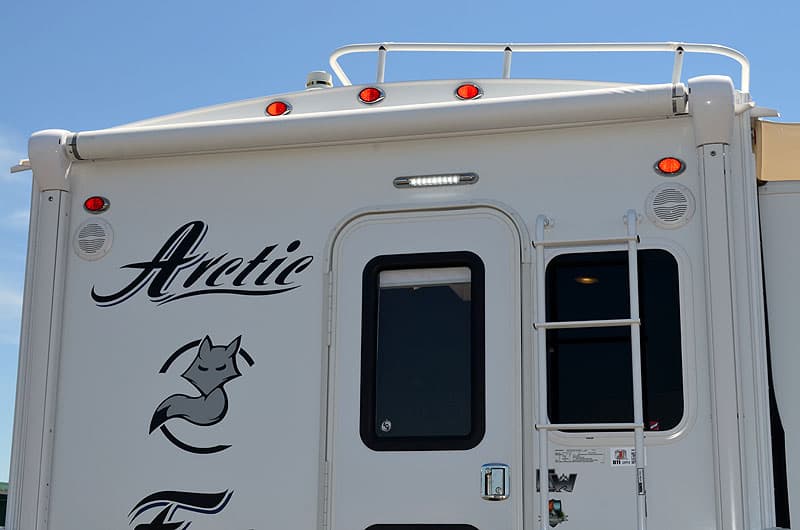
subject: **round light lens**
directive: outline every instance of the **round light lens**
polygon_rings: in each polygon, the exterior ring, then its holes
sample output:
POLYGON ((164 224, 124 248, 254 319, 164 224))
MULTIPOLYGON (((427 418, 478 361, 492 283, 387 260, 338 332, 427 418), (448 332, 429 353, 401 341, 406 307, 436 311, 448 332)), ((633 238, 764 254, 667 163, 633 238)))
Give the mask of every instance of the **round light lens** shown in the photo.
POLYGON ((108 209, 109 204, 108 200, 103 197, 99 196, 93 196, 88 198, 84 202, 84 208, 88 211, 92 213, 99 213, 108 209))
POLYGON ((660 173, 666 175, 676 175, 681 173, 685 167, 684 163, 680 159, 673 157, 666 157, 659 160, 656 165, 656 170, 660 173))
POLYGON ((364 103, 371 104, 376 103, 380 101, 384 98, 384 94, 382 90, 374 87, 368 87, 363 89, 359 92, 358 99, 364 103))
POLYGON ((465 83, 456 88, 456 95, 459 99, 466 100, 476 99, 482 95, 481 89, 477 85, 470 83, 465 83))
POLYGON ((291 107, 285 102, 281 101, 275 101, 266 106, 266 114, 270 116, 279 116, 287 114, 291 111, 291 107))

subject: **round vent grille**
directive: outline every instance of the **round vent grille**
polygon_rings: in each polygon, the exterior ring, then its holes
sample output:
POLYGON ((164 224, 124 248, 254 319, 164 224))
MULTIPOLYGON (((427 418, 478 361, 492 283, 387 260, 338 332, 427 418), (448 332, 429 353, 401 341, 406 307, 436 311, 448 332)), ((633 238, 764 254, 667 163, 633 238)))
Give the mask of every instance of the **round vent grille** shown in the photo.
POLYGON ((690 190, 681 184, 667 183, 658 186, 647 196, 646 207, 646 212, 649 219, 659 227, 671 229, 683 226, 691 219, 695 211, 695 200, 690 190))
POLYGON ((82 222, 78 228, 74 240, 74 247, 77 254, 82 258, 86 260, 97 260, 107 254, 111 247, 113 236, 110 224, 103 219, 92 219, 82 222))

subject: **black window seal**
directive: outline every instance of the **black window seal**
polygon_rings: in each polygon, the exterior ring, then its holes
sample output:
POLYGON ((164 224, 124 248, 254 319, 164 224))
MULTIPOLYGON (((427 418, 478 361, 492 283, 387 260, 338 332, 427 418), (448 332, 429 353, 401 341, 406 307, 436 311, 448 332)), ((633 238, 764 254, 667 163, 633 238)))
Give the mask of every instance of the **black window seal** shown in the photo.
POLYGON ((475 527, 468 524, 418 524, 377 524, 369 526, 366 530, 413 530, 417 529, 426 530, 479 530, 475 527))
POLYGON ((362 277, 362 333, 361 356, 360 423, 360 436, 365 445, 374 451, 413 451, 468 450, 477 446, 483 439, 485 432, 485 268, 480 256, 468 251, 398 254, 377 256, 366 264, 362 277), (406 270, 447 267, 468 267, 471 274, 471 383, 472 392, 471 413, 471 431, 467 436, 401 437, 385 439, 376 436, 375 408, 376 404, 376 362, 379 284, 379 273, 388 270, 406 270))
MULTIPOLYGON (((671 437, 682 431, 689 415, 687 404, 690 398, 687 394, 686 364, 688 362, 683 336, 685 332, 684 297, 680 294, 683 288, 682 269, 682 261, 677 253, 670 248, 659 246, 638 247, 637 255, 647 251, 660 251, 671 257, 675 265, 677 285, 679 314, 678 322, 681 339, 680 355, 681 369, 681 388, 682 392, 681 417, 674 426, 664 430, 651 430, 645 425, 646 436, 671 437)), ((573 431, 554 431, 559 435, 573 438, 584 437, 589 431, 594 438, 611 437, 631 431, 627 429, 607 429, 609 430, 573 431)), ((586 255, 612 253, 627 253, 625 249, 603 250, 597 250, 593 249, 588 251, 571 251, 560 252, 548 259, 545 266, 546 276, 553 261, 562 256, 586 255)), ((645 414, 647 413, 648 398, 647 393, 646 360, 644 346, 646 337, 642 333, 642 374, 643 402, 645 414)), ((551 404, 550 387, 548 384, 548 422, 555 423, 551 416, 551 404)), ((640 293, 640 312, 644 302, 640 293)), ((641 282, 641 261, 639 267, 639 278, 641 282)), ((548 378, 550 375, 550 367, 548 362, 548 378)), ((629 326, 624 325, 618 327, 627 329, 629 326)), ((600 340, 617 340, 608 338, 600 340)))

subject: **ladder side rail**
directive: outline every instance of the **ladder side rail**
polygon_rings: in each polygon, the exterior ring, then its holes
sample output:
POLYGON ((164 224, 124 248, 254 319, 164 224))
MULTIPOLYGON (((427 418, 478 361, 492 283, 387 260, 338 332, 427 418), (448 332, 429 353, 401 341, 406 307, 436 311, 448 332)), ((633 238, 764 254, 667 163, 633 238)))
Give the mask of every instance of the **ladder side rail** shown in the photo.
MULTIPOLYGON (((549 474, 549 459, 548 438, 549 434, 547 430, 539 429, 538 434, 539 466, 539 502, 540 530, 549 530, 549 482, 547 478, 549 474)), ((549 423, 547 407, 548 397, 547 378, 546 329, 535 328, 537 360, 537 382, 538 406, 537 423, 544 425, 549 423)), ((539 321, 546 322, 545 277, 545 247, 538 244, 535 248, 536 286, 536 305, 535 318, 539 321)), ((536 220, 535 235, 537 241, 543 241, 545 227, 551 223, 545 215, 539 215, 536 220)))
MULTIPOLYGON (((667 42, 601 43, 522 43, 518 44, 506 43, 386 43, 353 44, 336 49, 330 56, 329 64, 343 86, 349 86, 353 84, 339 63, 339 58, 349 54, 379 52, 379 61, 385 61, 385 56, 381 57, 380 52, 396 51, 409 52, 488 52, 503 53, 504 57, 503 77, 510 76, 510 52, 539 53, 582 52, 587 53, 626 52, 671 52, 676 54, 676 59, 673 65, 672 80, 680 78, 683 62, 682 56, 686 52, 724 56, 737 62, 740 66, 740 90, 745 93, 749 93, 750 77, 750 65, 747 56, 732 48, 714 44, 667 42)), ((384 81, 380 75, 377 82, 384 81)))
MULTIPOLYGON (((639 425, 634 429, 635 437, 635 447, 637 510, 637 529, 646 530, 646 498, 645 473, 643 399, 641 356, 641 338, 639 325, 631 325, 631 350, 634 417, 634 423, 639 425)), ((640 320, 638 270, 638 250, 636 240, 632 239, 628 243, 628 261, 630 308, 630 316, 632 320, 640 320)), ((628 232, 629 236, 637 236, 638 215, 635 210, 628 210, 626 217, 628 232)))

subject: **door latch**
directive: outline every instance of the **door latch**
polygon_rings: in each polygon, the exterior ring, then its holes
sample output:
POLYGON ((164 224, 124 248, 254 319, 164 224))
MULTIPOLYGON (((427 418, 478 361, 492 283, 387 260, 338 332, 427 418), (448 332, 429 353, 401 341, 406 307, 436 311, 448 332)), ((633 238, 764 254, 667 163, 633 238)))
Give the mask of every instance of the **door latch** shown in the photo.
POLYGON ((483 499, 494 501, 504 500, 508 498, 510 494, 510 469, 508 465, 495 463, 486 464, 481 467, 481 495, 483 499))

